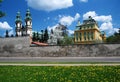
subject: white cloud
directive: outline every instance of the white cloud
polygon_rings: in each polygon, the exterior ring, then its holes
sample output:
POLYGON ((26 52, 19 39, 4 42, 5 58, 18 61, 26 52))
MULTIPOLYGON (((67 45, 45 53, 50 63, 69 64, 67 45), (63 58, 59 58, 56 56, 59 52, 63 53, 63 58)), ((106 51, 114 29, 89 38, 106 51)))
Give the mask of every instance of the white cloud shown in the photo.
MULTIPOLYGON (((68 16, 58 15, 59 19, 58 22, 64 25, 70 26, 73 22, 78 20, 80 18, 80 14, 79 13, 75 13, 77 14, 73 17, 72 16, 68 16)), ((48 26, 48 30, 51 31, 52 28, 53 30, 59 25, 57 24, 56 24, 52 26, 48 26)), ((73 35, 74 31, 69 29, 68 31, 71 35, 72 33, 73 35)))
POLYGON ((75 21, 79 19, 80 18, 80 14, 78 13, 77 12, 74 18, 75 21))
POLYGON ((83 19, 85 20, 86 19, 90 16, 92 17, 96 17, 97 15, 95 11, 90 11, 88 12, 83 15, 83 19))
POLYGON ((90 11, 88 12, 83 15, 83 19, 85 20, 86 19, 90 16, 97 21, 104 22, 111 22, 112 20, 112 16, 110 15, 106 16, 104 15, 100 15, 100 16, 94 11, 90 11))
POLYGON ((88 0, 80 0, 80 2, 88 2, 88 0))
POLYGON ((53 28, 53 30, 59 25, 57 24, 53 26, 49 26, 47 27, 48 31, 51 31, 53 28))
POLYGON ((80 14, 79 13, 75 13, 77 14, 73 17, 71 16, 65 16, 61 17, 61 19, 59 21, 61 24, 69 26, 75 21, 79 19, 80 18, 80 14))
POLYGON ((59 9, 67 8, 73 6, 73 4, 72 0, 26 0, 29 7, 32 7, 33 9, 40 10, 51 11, 59 9))
POLYGON ((117 33, 119 29, 117 28, 113 28, 113 26, 112 22, 105 22, 101 24, 100 29, 100 30, 105 31, 108 36, 109 36, 115 33, 116 31, 117 33))
POLYGON ((113 28, 113 26, 111 22, 104 22, 103 24, 102 22, 100 29, 103 30, 108 30, 113 28))
POLYGON ((59 21, 61 24, 70 26, 74 20, 74 18, 70 16, 63 16, 59 21))
POLYGON ((14 34, 13 30, 10 30, 9 33, 10 36, 14 34))
POLYGON ((13 28, 5 21, 6 22, 1 23, 3 22, 0 22, 0 29, 9 30, 13 28))
POLYGON ((105 31, 108 36, 111 35, 119 29, 117 28, 113 28, 112 20, 112 16, 110 15, 105 16, 107 15, 99 15, 94 11, 90 11, 88 12, 83 15, 83 19, 85 20, 86 19, 90 16, 97 21, 103 24, 100 25, 100 29, 101 31, 105 31))
POLYGON ((103 15, 101 16, 95 16, 94 19, 98 21, 104 22, 108 22, 112 21, 112 16, 110 15, 107 16, 103 15))
POLYGON ((72 30, 68 30, 69 34, 74 34, 74 31, 72 30))

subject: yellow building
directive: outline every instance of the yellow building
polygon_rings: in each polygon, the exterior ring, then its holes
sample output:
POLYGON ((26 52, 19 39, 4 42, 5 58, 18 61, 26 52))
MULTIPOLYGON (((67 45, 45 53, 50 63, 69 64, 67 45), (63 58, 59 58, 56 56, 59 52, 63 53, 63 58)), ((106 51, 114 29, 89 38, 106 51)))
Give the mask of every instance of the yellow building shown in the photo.
POLYGON ((83 21, 83 25, 82 23, 81 25, 79 20, 78 23, 76 27, 76 30, 74 32, 74 40, 75 44, 86 44, 99 43, 103 43, 106 39, 106 37, 105 32, 101 32, 99 29, 97 22, 93 19, 91 18, 93 17, 89 16, 88 19, 83 21))

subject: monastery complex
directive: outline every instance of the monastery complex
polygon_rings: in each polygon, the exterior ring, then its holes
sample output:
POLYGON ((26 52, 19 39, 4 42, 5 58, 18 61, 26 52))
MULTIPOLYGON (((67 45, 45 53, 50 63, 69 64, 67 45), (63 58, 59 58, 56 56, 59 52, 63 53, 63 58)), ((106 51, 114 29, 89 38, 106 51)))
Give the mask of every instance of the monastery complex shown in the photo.
MULTIPOLYGON (((74 36, 73 41, 74 39, 74 44, 88 44, 97 43, 101 43, 105 42, 106 38, 106 36, 105 32, 101 32, 99 29, 98 24, 90 15, 88 18, 89 19, 84 20, 82 24, 81 24, 79 20, 78 23, 76 27, 75 26, 74 36)), ((28 36, 32 37, 33 36, 32 27, 32 19, 31 14, 29 9, 27 9, 25 19, 24 18, 25 25, 22 24, 23 22, 20 15, 20 12, 17 12, 16 18, 15 21, 15 28, 16 36, 20 37, 21 36, 28 36)), ((59 24, 59 26, 54 29, 53 32, 49 33, 49 37, 48 42, 50 44, 54 44, 56 45, 59 39, 60 40, 64 38, 63 33, 64 32, 62 32, 65 27, 64 25, 59 24)))

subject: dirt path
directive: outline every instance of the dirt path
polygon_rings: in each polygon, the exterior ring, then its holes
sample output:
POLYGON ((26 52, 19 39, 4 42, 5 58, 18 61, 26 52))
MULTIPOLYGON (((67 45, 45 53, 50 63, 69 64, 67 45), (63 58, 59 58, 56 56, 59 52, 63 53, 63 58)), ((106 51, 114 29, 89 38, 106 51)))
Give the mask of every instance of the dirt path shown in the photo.
POLYGON ((7 64, 3 63, 5 64, 0 64, 0 66, 120 66, 120 64, 11 64, 13 63, 9 64, 7 64))

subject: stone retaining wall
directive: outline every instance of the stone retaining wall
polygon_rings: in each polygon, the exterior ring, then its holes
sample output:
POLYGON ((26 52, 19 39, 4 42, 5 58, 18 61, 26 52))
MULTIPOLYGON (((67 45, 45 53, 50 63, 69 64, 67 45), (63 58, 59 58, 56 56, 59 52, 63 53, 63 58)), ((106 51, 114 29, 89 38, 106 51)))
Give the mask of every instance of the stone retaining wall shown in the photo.
POLYGON ((35 47, 30 47, 29 37, 20 37, 16 38, 0 38, 0 57, 102 57, 107 56, 105 57, 110 56, 110 57, 113 56, 120 56, 120 44, 94 44, 78 45, 62 46, 51 46, 35 47))

